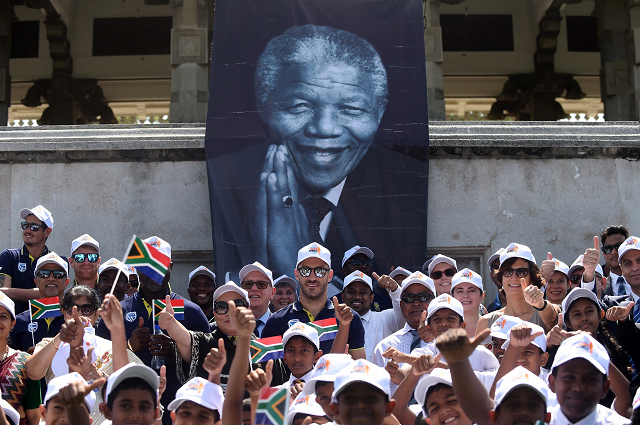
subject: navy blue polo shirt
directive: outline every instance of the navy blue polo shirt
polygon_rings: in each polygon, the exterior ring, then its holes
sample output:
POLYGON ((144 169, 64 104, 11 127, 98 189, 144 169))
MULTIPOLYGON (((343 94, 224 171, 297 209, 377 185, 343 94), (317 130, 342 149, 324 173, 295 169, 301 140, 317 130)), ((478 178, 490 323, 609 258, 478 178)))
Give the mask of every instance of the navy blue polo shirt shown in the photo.
MULTIPOLYGON (((12 278, 11 287, 24 289, 37 288, 34 279, 34 269, 39 257, 34 259, 29 253, 25 244, 21 249, 5 249, 0 254, 0 273, 12 278)), ((14 300, 15 306, 15 311, 16 315, 28 310, 28 302, 14 300)), ((44 250, 41 257, 49 253, 49 249, 45 246, 44 250)))
MULTIPOLYGON (((298 297, 295 302, 279 310, 271 315, 264 326, 262 333, 262 338, 270 337, 284 334, 292 325, 298 322, 307 323, 313 321, 328 319, 336 317, 332 301, 327 300, 325 307, 314 317, 304 309, 298 297)), ((349 350, 364 349, 364 339, 365 333, 360 316, 352 309, 353 319, 350 324, 348 338, 349 350)), ((320 347, 324 354, 330 353, 333 344, 333 340, 320 341, 320 347)))
POLYGON ((49 337, 55 337, 59 332, 64 321, 63 315, 48 319, 42 319, 34 320, 31 326, 30 313, 28 310, 21 313, 16 316, 16 323, 10 335, 10 346, 15 349, 26 352, 30 347, 34 346, 33 341, 37 344, 44 338, 49 337), (32 327, 34 328, 33 339, 30 329, 32 327))
MULTIPOLYGON (((121 302, 124 318, 125 331, 127 340, 129 340, 134 330, 138 327, 139 317, 144 317, 144 325, 153 333, 153 326, 151 314, 145 305, 145 302, 140 292, 136 292, 131 296, 126 298, 121 302)), ((185 318, 179 322, 188 330, 209 333, 209 322, 199 306, 176 293, 170 292, 170 299, 184 299, 185 318)), ((177 378, 175 363, 165 361, 165 365, 167 369, 167 386, 161 400, 163 405, 167 406, 175 397, 176 392, 182 385, 177 378)), ((135 353, 145 365, 151 366, 152 356, 148 348, 135 353)), ((97 327, 96 335, 107 339, 111 339, 110 332, 102 320, 97 327)), ((170 415, 163 415, 163 424, 167 425, 171 425, 171 420, 170 415)))

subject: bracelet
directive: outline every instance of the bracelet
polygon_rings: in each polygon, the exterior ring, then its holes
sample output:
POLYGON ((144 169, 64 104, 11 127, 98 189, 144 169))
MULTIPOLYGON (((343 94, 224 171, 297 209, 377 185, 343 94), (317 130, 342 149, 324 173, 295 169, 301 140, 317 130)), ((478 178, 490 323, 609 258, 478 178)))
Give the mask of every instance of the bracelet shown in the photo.
POLYGON ((59 351, 59 345, 56 345, 55 342, 55 338, 54 336, 53 343, 53 344, 57 351, 58 349, 59 351))
POLYGON ((135 352, 132 347, 130 343, 130 340, 127 340, 127 347, 133 352, 135 352))
POLYGON ((543 304, 542 308, 538 308, 534 306, 532 307, 536 310, 540 312, 546 309, 546 308, 548 304, 547 300, 544 300, 544 306, 543 304))

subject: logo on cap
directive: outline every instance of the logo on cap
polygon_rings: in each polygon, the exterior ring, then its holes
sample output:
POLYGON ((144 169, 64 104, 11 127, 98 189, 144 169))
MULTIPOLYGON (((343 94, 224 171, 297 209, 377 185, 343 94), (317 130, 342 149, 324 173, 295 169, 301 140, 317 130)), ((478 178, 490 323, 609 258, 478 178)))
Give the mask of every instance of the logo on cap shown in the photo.
POLYGON ((309 251, 309 252, 313 252, 318 253, 320 252, 320 248, 315 244, 314 244, 310 246, 309 251))
POLYGON ((309 404, 309 400, 310 396, 305 396, 307 397, 301 398, 296 399, 295 404, 295 405, 304 404, 309 404))
POLYGON ((462 274, 462 278, 463 277, 470 279, 471 279, 473 275, 471 271, 470 270, 462 274))
POLYGON ((452 303, 451 302, 451 298, 450 296, 445 294, 445 297, 442 297, 439 301, 439 303, 443 303, 446 302, 448 304, 452 303))
POLYGON ((290 329, 293 331, 298 331, 296 330, 304 331, 305 324, 298 322, 296 326, 290 329))
POLYGON ((200 381, 198 381, 198 382, 190 384, 187 388, 189 390, 194 390, 200 393, 204 390, 204 384, 200 381))
POLYGON ((586 349, 591 355, 593 352, 593 345, 590 341, 589 343, 583 342, 581 342, 577 344, 577 348, 578 347, 586 349))
POLYGON ((529 381, 529 377, 530 378, 528 373, 523 373, 525 374, 518 375, 511 378, 513 380, 520 380, 525 379, 523 380, 529 381))
POLYGON ((364 278, 364 276, 362 272, 356 272, 354 275, 361 278, 364 278))
POLYGON ((555 266, 556 268, 560 267, 560 264, 558 260, 556 258, 555 262, 555 266))
POLYGON ((626 242, 627 245, 634 246, 638 244, 638 239, 634 237, 630 237, 626 242))
POLYGON ((370 367, 368 365, 364 365, 362 366, 356 366, 352 369, 352 373, 363 373, 367 375, 369 374, 370 367))
POLYGON ((505 325, 507 324, 507 320, 503 318, 502 318, 494 323, 502 329, 504 329, 505 325))
POLYGON ((325 359, 322 359, 320 363, 319 363, 317 367, 317 371, 324 370, 326 373, 329 369, 330 365, 330 361, 325 359))
POLYGON ((517 245, 511 243, 507 249, 507 253, 511 253, 512 252, 516 253, 518 252, 518 248, 517 245))

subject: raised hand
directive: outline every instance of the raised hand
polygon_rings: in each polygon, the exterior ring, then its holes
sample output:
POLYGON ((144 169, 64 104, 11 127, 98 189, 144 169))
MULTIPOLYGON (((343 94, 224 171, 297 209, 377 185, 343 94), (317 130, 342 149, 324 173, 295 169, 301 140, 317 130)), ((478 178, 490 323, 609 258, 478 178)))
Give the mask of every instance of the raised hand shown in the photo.
POLYGON ((165 361, 169 362, 173 362, 175 360, 173 346, 171 338, 167 335, 163 334, 153 334, 150 336, 149 349, 152 354, 158 356, 163 357, 165 361))
POLYGON ((400 370, 400 367, 398 363, 392 359, 387 362, 385 366, 385 370, 389 373, 391 380, 394 384, 399 385, 405 377, 400 370))
POLYGON ((292 403, 302 391, 304 387, 305 383, 296 383, 290 387, 290 403, 292 403))
POLYGON ((532 333, 532 328, 524 323, 520 323, 512 328, 510 332, 510 342, 509 344, 515 347, 526 347, 531 343, 539 336, 543 335, 542 331, 532 333))
POLYGON ((72 309, 72 319, 65 321, 61 327, 60 333, 60 337, 61 341, 65 342, 71 345, 71 349, 82 345, 84 334, 84 323, 79 315, 78 310, 75 305, 72 309))
POLYGON ((166 374, 166 366, 162 365, 159 372, 159 388, 158 392, 159 394, 158 398, 159 400, 162 396, 166 388, 167 381, 166 374))
POLYGON ((526 280, 521 277, 520 281, 523 292, 523 295, 526 302, 536 308, 540 309, 545 305, 544 294, 539 288, 532 284, 527 286, 526 280))
POLYGON ((594 280, 596 267, 599 263, 600 259, 599 236, 594 236, 594 248, 590 248, 585 251, 583 258, 583 264, 584 268, 583 279, 584 282, 590 282, 594 280))
POLYGON ((91 384, 86 384, 79 382, 73 382, 59 390, 58 397, 59 402, 65 406, 84 405, 84 397, 92 391, 100 387, 106 383, 106 378, 102 377, 93 381, 91 384))
POLYGON ((418 326, 418 334, 420 338, 423 342, 428 343, 432 342, 434 339, 434 337, 430 330, 428 329, 427 324, 426 318, 427 314, 426 310, 422 312, 419 328, 418 326))
POLYGON ((332 300, 334 308, 335 316, 340 325, 346 326, 350 324, 353 318, 353 313, 350 307, 343 303, 342 304, 338 303, 338 299, 335 295, 332 300))
POLYGON ((400 351, 393 347, 388 347, 382 355, 385 358, 390 359, 398 363, 413 363, 416 358, 400 351))
POLYGON ((227 361, 226 352, 223 339, 221 337, 218 341, 218 348, 212 348, 205 358, 203 365, 204 370, 209 373, 208 381, 214 382, 217 376, 221 374, 223 368, 227 361))
POLYGON ((440 362, 442 355, 443 354, 439 353, 434 357, 430 355, 422 355, 413 363, 412 367, 412 371, 413 375, 418 376, 429 374, 437 367, 442 367, 447 365, 440 362))
POLYGON ((129 343, 131 347, 133 352, 138 352, 148 348, 151 340, 151 336, 149 328, 144 326, 144 317, 139 317, 139 321, 138 326, 132 333, 129 343))
POLYGON ((553 259, 552 253, 548 251, 547 255, 547 259, 542 262, 540 269, 542 278, 547 282, 549 281, 553 274, 555 270, 555 262, 553 259))
POLYGON ((269 387, 271 383, 273 375, 272 373, 273 367, 273 360, 269 360, 266 365, 265 370, 259 368, 255 370, 253 370, 247 375, 245 385, 246 389, 250 394, 255 395, 259 395, 262 388, 269 387))
POLYGON ((169 333, 177 322, 174 316, 174 311, 170 301, 170 297, 168 294, 165 299, 165 303, 166 307, 159 313, 158 323, 161 328, 165 330, 169 333))
POLYGON ((124 324, 122 307, 117 297, 111 294, 106 294, 102 304, 98 311, 98 313, 109 330, 113 333, 117 329, 124 330, 124 324))
POLYGON ((378 282, 378 286, 382 287, 388 291, 395 291, 398 287, 398 285, 396 281, 392 278, 387 275, 380 276, 375 273, 375 271, 372 275, 378 282))
POLYGON ((239 337, 251 338, 256 325, 255 317, 250 309, 243 307, 236 307, 234 301, 229 301, 228 304, 229 311, 228 312, 231 324, 236 331, 239 337))
POLYGON ((473 339, 469 339, 465 330, 461 328, 447 330, 447 332, 439 336, 436 340, 436 346, 449 365, 466 359, 471 355, 478 345, 489 336, 491 330, 487 328, 483 330, 480 334, 476 335, 473 339))
POLYGON ((614 306, 609 308, 606 312, 605 316, 607 320, 612 321, 620 321, 625 322, 630 319, 630 315, 632 314, 635 304, 634 302, 630 302, 626 307, 620 306, 614 306))

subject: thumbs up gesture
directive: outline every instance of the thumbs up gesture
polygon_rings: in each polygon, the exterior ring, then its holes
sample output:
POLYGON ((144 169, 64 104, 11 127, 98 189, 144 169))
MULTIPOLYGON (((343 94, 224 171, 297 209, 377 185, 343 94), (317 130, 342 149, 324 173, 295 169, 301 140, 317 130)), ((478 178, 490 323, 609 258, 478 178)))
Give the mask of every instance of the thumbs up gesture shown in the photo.
POLYGON ((539 288, 534 285, 527 285, 525 278, 520 278, 520 281, 523 292, 523 295, 526 302, 536 308, 541 309, 545 305, 544 294, 539 288))
POLYGON ((442 355, 446 360, 448 364, 451 364, 463 361, 470 356, 479 344, 489 336, 491 330, 487 328, 477 335, 472 339, 469 339, 466 332, 463 328, 449 329, 447 332, 439 336, 436 340, 436 346, 442 355))
POLYGON ((170 301, 170 297, 168 294, 165 299, 165 303, 166 307, 159 313, 158 319, 158 323, 160 327, 170 333, 172 329, 175 325, 177 321, 174 316, 174 311, 170 301))
POLYGON ((553 259, 552 253, 548 251, 547 258, 547 259, 542 262, 540 269, 542 278, 547 282, 549 281, 555 270, 555 262, 553 259))
POLYGON ((540 331, 532 333, 532 328, 525 323, 520 323, 512 328, 510 332, 510 345, 513 345, 515 347, 526 347, 538 337, 544 333, 540 331))
POLYGON ((272 373, 273 367, 273 360, 269 360, 266 365, 265 370, 259 368, 255 370, 253 370, 247 375, 245 385, 246 389, 250 394, 255 395, 259 395, 262 388, 269 387, 271 383, 273 375, 272 373))
POLYGON ((584 268, 583 279, 584 282, 590 282, 594 280, 596 267, 599 263, 600 259, 599 236, 594 236, 594 247, 586 250, 583 257, 583 264, 584 268))
POLYGON ((133 331, 129 342, 132 351, 137 352, 148 348, 151 340, 150 329, 144 326, 144 318, 139 316, 139 320, 137 328, 133 331))
POLYGON ((422 313, 419 327, 418 328, 418 334, 422 341, 426 342, 424 343, 429 343, 433 341, 434 337, 430 330, 428 329, 426 317, 427 316, 427 312, 425 309, 422 313))
POLYGON ((343 304, 338 303, 338 299, 335 295, 332 300, 334 306, 334 310, 335 316, 337 320, 341 326, 346 326, 350 324, 353 318, 353 313, 350 307, 343 303, 343 304))
POLYGON ((204 370, 209 373, 208 381, 219 384, 219 377, 226 362, 227 361, 226 352, 223 339, 221 337, 218 341, 218 348, 211 348, 204 361, 203 366, 204 370))
POLYGON ((634 302, 630 302, 626 307, 620 306, 614 306, 609 308, 606 312, 605 316, 607 320, 612 321, 617 321, 626 322, 630 317, 633 311, 635 304, 634 302))
POLYGON ((396 290, 398 286, 397 282, 392 278, 387 275, 380 276, 375 273, 375 272, 372 274, 373 278, 377 280, 379 286, 386 289, 387 290, 392 292, 396 290))

